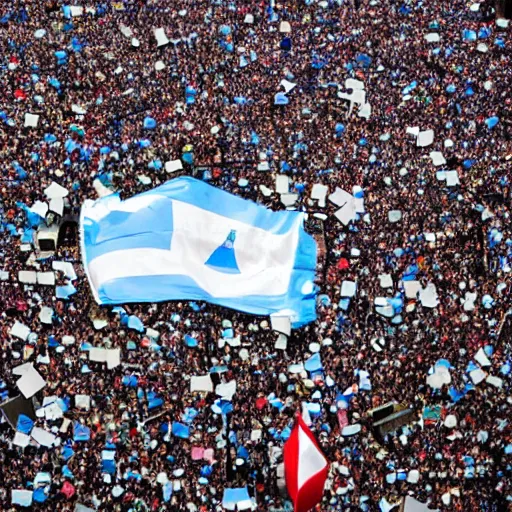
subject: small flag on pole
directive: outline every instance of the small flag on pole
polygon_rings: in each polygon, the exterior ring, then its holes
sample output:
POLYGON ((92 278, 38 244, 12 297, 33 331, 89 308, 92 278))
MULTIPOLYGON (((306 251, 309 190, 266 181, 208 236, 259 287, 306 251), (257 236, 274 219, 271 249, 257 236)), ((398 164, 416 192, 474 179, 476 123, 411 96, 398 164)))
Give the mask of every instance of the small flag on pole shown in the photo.
POLYGON ((308 512, 321 501, 328 472, 329 464, 318 445, 314 436, 300 415, 298 415, 296 424, 288 440, 284 446, 284 455, 285 475, 288 492, 294 504, 294 512, 308 512))

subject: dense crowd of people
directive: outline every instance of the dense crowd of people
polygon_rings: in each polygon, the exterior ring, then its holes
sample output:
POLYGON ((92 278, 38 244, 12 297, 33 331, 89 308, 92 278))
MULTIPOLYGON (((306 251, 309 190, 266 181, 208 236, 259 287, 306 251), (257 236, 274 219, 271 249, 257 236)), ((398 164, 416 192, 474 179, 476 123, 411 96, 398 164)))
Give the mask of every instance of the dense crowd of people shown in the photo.
POLYGON ((0 7, 1 92, 0 99, 0 271, 1 393, 5 402, 19 395, 15 367, 30 362, 47 383, 35 396, 35 426, 57 436, 52 446, 13 444, 17 428, 4 418, 0 426, 0 509, 17 510, 12 490, 34 490, 32 508, 67 512, 79 504, 94 510, 221 511, 224 489, 247 487, 255 511, 292 510, 282 482, 282 448, 298 412, 303 411, 332 466, 320 511, 389 510, 408 494, 438 510, 506 510, 512 501, 512 464, 510 327, 512 248, 511 196, 512 118, 510 28, 505 20, 496 20, 489 2, 422 0, 122 0, 115 2, 78 0, 72 7, 59 0, 2 3, 0 7), (127 198, 183 173, 192 174, 232 193, 278 210, 286 208, 275 188, 275 176, 286 175, 297 198, 293 207, 322 220, 325 255, 319 265, 317 321, 291 333, 284 346, 268 320, 202 303, 123 304, 123 310, 96 307, 82 267, 78 237, 63 236, 53 257, 36 260, 35 232, 45 222, 30 209, 37 201, 49 202, 44 190, 54 182, 67 189, 66 212, 77 217, 84 200, 112 190, 127 198), (347 226, 334 215, 339 207, 327 199, 324 207, 310 197, 314 184, 328 185, 329 194, 361 187, 365 206, 347 226), (413 409, 412 421, 378 439, 367 412, 390 401, 413 409), (71 283, 77 292, 58 298, 54 286, 20 283, 20 270, 50 271, 54 261, 72 262, 76 277, 56 272, 57 286, 71 283), (237 381, 232 401, 222 400, 213 392, 190 392, 190 377, 210 374, 214 384, 237 381), (121 364, 110 369, 87 358, 90 347, 120 348, 121 364), (363 106, 346 100, 345 80, 362 81, 366 97, 363 106), (287 104, 275 104, 282 80, 296 85, 286 93, 287 104), (301 366, 318 352, 322 367, 313 373, 301 366), (26 341, 11 334, 17 321, 31 329, 26 341), (184 170, 169 174, 164 162, 183 159, 184 170), (433 132, 433 141, 420 146, 416 129, 433 132), (358 283, 353 297, 342 296, 343 282, 358 283), (53 400, 62 412, 53 417, 41 410, 53 400), (406 293, 405 282, 419 282, 420 294, 406 293), (444 382, 438 387, 430 379, 442 366, 444 382), (169 41, 159 46, 154 30, 162 28, 169 41), (25 126, 26 113, 40 116, 34 126, 25 126), (41 321, 42 308, 52 308, 50 323, 41 321), (360 425, 355 435, 343 435, 345 426, 360 425), (131 328, 127 317, 138 319, 145 329, 131 328), (83 441, 76 432, 90 432, 83 441), (105 451, 115 454, 113 466, 105 451))

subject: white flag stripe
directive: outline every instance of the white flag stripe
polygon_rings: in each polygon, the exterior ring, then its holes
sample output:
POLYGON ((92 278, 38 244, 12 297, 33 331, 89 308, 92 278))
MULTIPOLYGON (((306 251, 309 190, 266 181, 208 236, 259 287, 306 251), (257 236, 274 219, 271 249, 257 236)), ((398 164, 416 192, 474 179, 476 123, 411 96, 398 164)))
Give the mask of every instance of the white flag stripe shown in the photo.
POLYGON ((319 472, 324 469, 327 465, 326 459, 324 457, 301 427, 299 427, 299 449, 298 472, 298 487, 299 489, 309 480, 319 472))

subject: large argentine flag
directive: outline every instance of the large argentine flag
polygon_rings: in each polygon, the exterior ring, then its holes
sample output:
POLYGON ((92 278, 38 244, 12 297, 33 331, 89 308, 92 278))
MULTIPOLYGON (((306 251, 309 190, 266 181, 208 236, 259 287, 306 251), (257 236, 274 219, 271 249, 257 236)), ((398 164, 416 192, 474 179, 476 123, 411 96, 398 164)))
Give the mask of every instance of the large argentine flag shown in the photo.
POLYGON ((261 315, 280 313, 291 316, 293 326, 297 327, 315 319, 315 296, 313 283, 316 264, 316 245, 314 239, 303 230, 303 213, 288 211, 275 212, 189 177, 180 177, 152 190, 123 201, 116 194, 94 201, 87 200, 82 207, 80 224, 83 261, 95 299, 100 304, 114 304, 176 300, 202 300, 250 313, 261 315))

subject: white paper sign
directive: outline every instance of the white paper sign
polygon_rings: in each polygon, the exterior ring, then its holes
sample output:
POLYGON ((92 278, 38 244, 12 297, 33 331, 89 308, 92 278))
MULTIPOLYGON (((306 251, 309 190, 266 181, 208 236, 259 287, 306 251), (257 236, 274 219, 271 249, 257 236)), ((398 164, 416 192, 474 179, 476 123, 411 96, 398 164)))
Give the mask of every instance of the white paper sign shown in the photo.
POLYGON ((498 388, 502 388, 503 384, 503 380, 500 378, 495 376, 489 375, 486 380, 487 383, 494 386, 498 388))
POLYGON ((364 82, 356 79, 351 78, 347 78, 345 81, 345 88, 351 90, 349 89, 356 90, 363 90, 364 88, 364 82))
POLYGON ((399 222, 402 218, 402 212, 399 210, 390 210, 388 213, 388 219, 390 223, 395 223, 399 222))
POLYGON ((25 374, 28 371, 33 368, 33 364, 29 362, 18 366, 13 369, 12 372, 15 375, 21 376, 25 374))
POLYGON ((159 28, 154 30, 154 35, 157 41, 157 46, 159 47, 165 45, 169 43, 169 40, 165 32, 164 28, 159 28))
POLYGON ((357 286, 356 282, 350 281, 346 280, 348 281, 343 281, 341 289, 341 296, 344 297, 353 297, 356 293, 357 286))
POLYGON ((477 361, 479 365, 484 367, 487 366, 491 366, 491 362, 488 358, 483 349, 484 348, 480 348, 474 357, 475 361, 477 361))
POLYGON ((364 118, 365 119, 369 119, 371 115, 372 109, 370 104, 368 103, 362 103, 360 107, 358 113, 358 117, 364 118))
POLYGON ((418 292, 422 289, 421 283, 418 281, 402 281, 405 292, 406 298, 412 299, 416 299, 417 297, 418 292))
POLYGON ((284 334, 288 336, 291 334, 291 321, 289 316, 284 316, 277 314, 272 314, 270 317, 271 322, 271 326, 273 330, 284 334))
POLYGON ((277 193, 282 194, 288 194, 289 190, 289 177, 285 175, 277 175, 275 179, 275 189, 277 193))
POLYGON ((435 151, 430 153, 430 157, 434 166, 440 166, 446 164, 446 161, 442 153, 437 151, 435 151))
POLYGON ((225 400, 232 400, 233 396, 236 392, 237 385, 235 380, 232 380, 227 383, 222 383, 216 386, 215 391, 218 396, 225 400))
POLYGON ((423 307, 431 308, 435 308, 439 304, 437 292, 436 287, 433 283, 429 283, 424 289, 420 290, 419 294, 419 298, 421 302, 423 307))
POLYGON ((482 370, 481 369, 477 369, 470 372, 470 376, 474 384, 476 385, 483 381, 486 377, 486 373, 482 370))
POLYGON ((37 283, 40 285, 46 285, 51 286, 55 285, 55 276, 54 272, 49 271, 51 272, 37 272, 37 283))
POLYGON ((287 207, 289 206, 293 206, 296 202, 298 198, 298 194, 295 194, 291 193, 289 194, 281 194, 280 198, 283 205, 287 207))
POLYGON ((11 492, 11 504, 18 505, 24 507, 30 507, 32 504, 33 495, 33 491, 30 491, 22 489, 12 489, 11 492))
POLYGON ((425 35, 425 40, 428 42, 439 42, 440 40, 440 35, 437 33, 430 33, 425 35))
POLYGON ((53 434, 44 430, 44 429, 38 427, 34 427, 31 432, 31 437, 37 442, 41 445, 47 447, 51 447, 57 437, 53 434))
POLYGON ((46 386, 46 382, 36 369, 32 367, 26 371, 16 383, 17 386, 25 398, 30 398, 46 386))
POLYGON ((311 199, 316 200, 318 200, 318 206, 321 207, 325 207, 325 204, 326 196, 328 192, 328 188, 326 185, 315 183, 312 188, 311 197, 311 199))
POLYGON ((446 186, 451 187, 456 186, 460 184, 460 182, 457 170, 450 170, 445 172, 446 182, 446 186))
POLYGON ((93 347, 89 349, 89 360, 92 361, 96 362, 100 362, 102 363, 106 361, 106 349, 104 348, 93 347))
POLYGON ((287 348, 287 338, 284 334, 280 334, 278 337, 278 338, 275 343, 275 348, 279 350, 286 350, 287 348))
POLYGON ((76 408, 81 409, 83 409, 87 411, 90 409, 90 405, 91 399, 89 395, 78 394, 76 395, 75 396, 75 404, 76 408))
POLYGON ((120 348, 114 348, 116 349, 111 349, 107 350, 106 357, 107 369, 113 369, 120 365, 121 361, 120 357, 121 353, 120 348))
POLYGON ((52 268, 57 271, 63 272, 63 273, 66 277, 72 281, 77 279, 77 276, 72 263, 68 262, 57 261, 53 261, 52 264, 52 268))
POLYGON ((382 274, 378 276, 380 281, 380 286, 383 288, 391 288, 393 287, 393 283, 392 276, 389 274, 382 274))
POLYGON ((19 446, 23 448, 28 446, 30 442, 30 436, 23 433, 17 431, 15 434, 13 441, 13 444, 19 446))
POLYGON ((420 147, 424 147, 428 146, 432 144, 434 140, 434 131, 430 129, 425 131, 419 132, 417 139, 417 146, 420 147))
POLYGON ((26 284, 36 284, 37 282, 37 273, 34 271, 19 271, 18 274, 18 278, 19 282, 26 284))
POLYGON ((84 8, 81 6, 70 6, 70 10, 71 16, 75 17, 82 16, 84 11, 84 8))
POLYGON ((285 90, 285 92, 286 94, 292 90, 296 85, 296 84, 289 81, 285 79, 283 79, 280 83, 280 84, 285 90))
POLYGON ((39 120, 39 115, 32 114, 30 113, 26 113, 25 115, 25 119, 24 126, 27 127, 37 127, 39 120))
POLYGON ((329 200, 335 204, 336 205, 341 207, 350 202, 354 199, 352 195, 344 190, 338 187, 337 187, 334 193, 329 196, 329 200))
POLYGON ((41 322, 45 324, 50 325, 52 324, 53 310, 52 308, 45 306, 43 306, 39 314, 39 318, 41 322))
POLYGON ((26 341, 30 333, 30 328, 23 324, 17 321, 16 321, 12 328, 10 329, 9 334, 14 337, 16 337, 24 341, 26 341))
POLYGON ((356 207, 355 203, 353 199, 351 199, 350 202, 346 203, 343 207, 336 211, 334 215, 337 219, 345 225, 347 225, 356 218, 356 207))
POLYGON ((291 31, 291 27, 290 23, 286 21, 283 21, 280 23, 279 30, 282 33, 290 33, 291 31))
POLYGON ((57 214, 62 217, 63 215, 64 207, 64 203, 63 199, 57 198, 53 199, 51 199, 49 203, 49 211, 50 211, 57 214))
POLYGON ((176 160, 169 161, 165 163, 165 169, 167 173, 170 173, 183 169, 182 163, 180 159, 176 159, 176 160))
POLYGON ((202 376, 192 376, 190 380, 190 391, 193 392, 197 391, 202 392, 213 392, 213 383, 209 374, 202 376))

